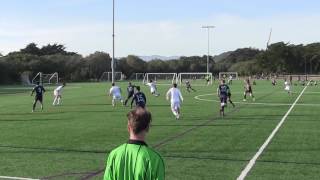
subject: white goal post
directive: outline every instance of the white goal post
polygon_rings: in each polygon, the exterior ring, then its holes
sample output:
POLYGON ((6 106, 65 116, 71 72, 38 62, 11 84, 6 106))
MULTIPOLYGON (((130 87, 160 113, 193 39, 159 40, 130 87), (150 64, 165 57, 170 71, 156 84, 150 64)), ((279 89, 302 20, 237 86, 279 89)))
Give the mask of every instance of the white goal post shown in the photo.
POLYGON ((193 73, 187 72, 182 72, 184 73, 179 73, 178 77, 178 81, 180 84, 180 86, 183 82, 188 81, 192 83, 193 84, 199 82, 201 84, 207 85, 208 84, 204 83, 203 84, 203 80, 206 80, 208 77, 209 79, 209 83, 212 84, 213 82, 213 75, 212 73, 202 72, 191 72, 193 73), (200 82, 198 81, 201 80, 202 80, 200 82))
POLYGON ((135 79, 136 81, 143 80, 145 76, 145 73, 135 73, 135 79))
POLYGON ((53 73, 46 74, 41 72, 40 72, 38 73, 37 73, 35 77, 32 80, 32 84, 36 84, 38 82, 41 84, 58 84, 59 82, 59 76, 57 72, 53 73))
POLYGON ((161 84, 161 82, 164 82, 166 84, 170 84, 177 83, 177 73, 146 73, 143 79, 143 82, 144 84, 149 82, 150 80, 157 81, 157 84, 161 84))
MULTIPOLYGON (((101 76, 100 77, 99 81, 112 81, 112 72, 103 72, 101 76)), ((122 72, 114 72, 115 74, 115 78, 113 78, 117 81, 123 80, 124 76, 122 72)))
POLYGON ((231 76, 233 80, 238 80, 238 73, 236 72, 219 72, 219 80, 224 79, 229 79, 231 76))

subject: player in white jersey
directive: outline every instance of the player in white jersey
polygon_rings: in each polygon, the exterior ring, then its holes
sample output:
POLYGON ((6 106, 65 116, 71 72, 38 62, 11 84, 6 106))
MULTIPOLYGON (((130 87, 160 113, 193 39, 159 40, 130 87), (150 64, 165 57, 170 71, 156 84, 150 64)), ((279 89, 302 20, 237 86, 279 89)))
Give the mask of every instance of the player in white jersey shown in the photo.
POLYGON ((175 116, 177 120, 180 118, 180 110, 181 102, 183 102, 183 98, 181 93, 179 89, 178 90, 177 85, 178 84, 174 83, 172 88, 169 89, 166 95, 167 100, 169 100, 170 98, 171 104, 171 108, 172 112, 175 116))
POLYGON ((123 100, 121 95, 121 91, 120 87, 116 86, 115 83, 112 83, 112 86, 109 91, 109 96, 110 96, 114 97, 112 99, 112 106, 116 106, 115 105, 116 100, 120 100, 120 101, 123 105, 123 100))
POLYGON ((54 97, 53 106, 57 105, 61 105, 60 104, 62 97, 62 91, 63 89, 66 85, 66 83, 63 83, 63 84, 54 89, 54 97))
POLYGON ((232 85, 233 76, 231 75, 230 74, 228 81, 228 85, 232 85))
POLYGON ((157 91, 156 82, 155 82, 150 79, 149 83, 145 84, 148 85, 150 87, 150 91, 152 95, 156 96, 156 97, 160 95, 157 91))
POLYGON ((285 89, 284 87, 285 91, 287 91, 290 96, 291 94, 291 85, 290 84, 286 79, 284 83, 285 89))

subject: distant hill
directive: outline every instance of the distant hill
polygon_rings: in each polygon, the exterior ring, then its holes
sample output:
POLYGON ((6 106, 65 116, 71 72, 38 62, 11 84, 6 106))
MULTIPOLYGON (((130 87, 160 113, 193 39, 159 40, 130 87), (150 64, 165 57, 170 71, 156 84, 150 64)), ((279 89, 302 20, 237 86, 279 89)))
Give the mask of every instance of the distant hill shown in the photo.
POLYGON ((227 51, 229 52, 225 52, 215 56, 213 58, 215 62, 219 62, 225 59, 231 54, 235 51, 227 51))
POLYGON ((181 57, 179 56, 165 56, 154 55, 150 56, 137 56, 140 58, 145 61, 149 61, 157 59, 163 60, 167 60, 178 59, 181 57))

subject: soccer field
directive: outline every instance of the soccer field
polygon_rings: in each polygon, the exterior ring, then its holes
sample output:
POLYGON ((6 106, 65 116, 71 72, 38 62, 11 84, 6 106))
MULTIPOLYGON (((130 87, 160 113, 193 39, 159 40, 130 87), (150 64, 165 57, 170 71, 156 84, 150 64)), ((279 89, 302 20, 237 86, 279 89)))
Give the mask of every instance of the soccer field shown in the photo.
MULTIPOLYGON (((216 95, 217 81, 211 86, 195 86, 196 92, 189 93, 181 86, 184 99, 181 119, 176 121, 171 112, 169 103, 164 96, 170 85, 157 85, 160 92, 160 97, 151 96, 148 87, 138 83, 147 97, 147 107, 152 112, 153 118, 152 125, 147 140, 148 145, 154 148, 164 157, 166 168, 166 180, 201 180, 216 179, 221 180, 236 179, 282 120, 283 124, 258 157, 245 178, 262 180, 279 179, 283 180, 320 179, 320 110, 320 87, 314 86, 293 86, 293 93, 290 97, 283 89, 282 81, 274 88, 269 81, 261 80, 252 88, 256 99, 254 103, 249 96, 247 102, 243 102, 243 81, 236 81, 231 85, 232 99, 237 105, 234 109, 230 104, 226 109, 226 115, 223 119, 219 115, 219 103, 216 95)), ((33 97, 30 97, 30 88, 15 86, 0 86, 0 176, 42 179, 102 179, 107 156, 110 151, 128 140, 126 113, 131 109, 118 104, 115 108, 111 106, 111 98, 106 96, 106 92, 110 87, 110 83, 69 83, 65 88, 63 94, 63 104, 59 106, 52 106, 53 87, 45 87, 47 91, 44 98, 45 105, 42 113, 37 105, 37 112, 31 113, 33 97)), ((119 85, 125 91, 127 83, 123 82, 119 85)), ((125 92, 122 97, 127 97, 125 92)))

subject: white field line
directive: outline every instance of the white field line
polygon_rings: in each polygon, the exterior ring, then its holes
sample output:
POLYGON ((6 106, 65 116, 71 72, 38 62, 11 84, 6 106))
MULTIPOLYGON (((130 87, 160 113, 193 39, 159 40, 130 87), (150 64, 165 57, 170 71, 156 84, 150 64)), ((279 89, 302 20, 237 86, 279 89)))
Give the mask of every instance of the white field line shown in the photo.
POLYGON ((272 139, 285 121, 288 116, 301 97, 308 86, 310 82, 308 82, 307 86, 302 90, 300 94, 296 99, 287 112, 283 117, 276 127, 272 132, 270 135, 259 149, 257 153, 254 155, 245 168, 238 177, 237 180, 244 180, 254 165, 255 165, 256 161, 263 152, 264 150, 268 145, 271 141, 272 139))
MULTIPOLYGON (((232 102, 238 104, 254 105, 258 105, 275 106, 290 106, 293 104, 283 103, 269 103, 259 102, 261 103, 257 102, 232 102)), ((220 102, 219 100, 209 99, 205 99, 200 97, 206 96, 217 95, 215 94, 202 94, 204 95, 200 95, 193 97, 197 100, 211 102, 220 102)), ((301 104, 297 103, 296 106, 320 106, 320 104, 301 104)), ((306 94, 305 92, 304 94, 306 94)))
POLYGON ((20 177, 16 177, 4 176, 0 176, 0 179, 6 179, 19 180, 40 180, 38 179, 26 178, 20 177))

